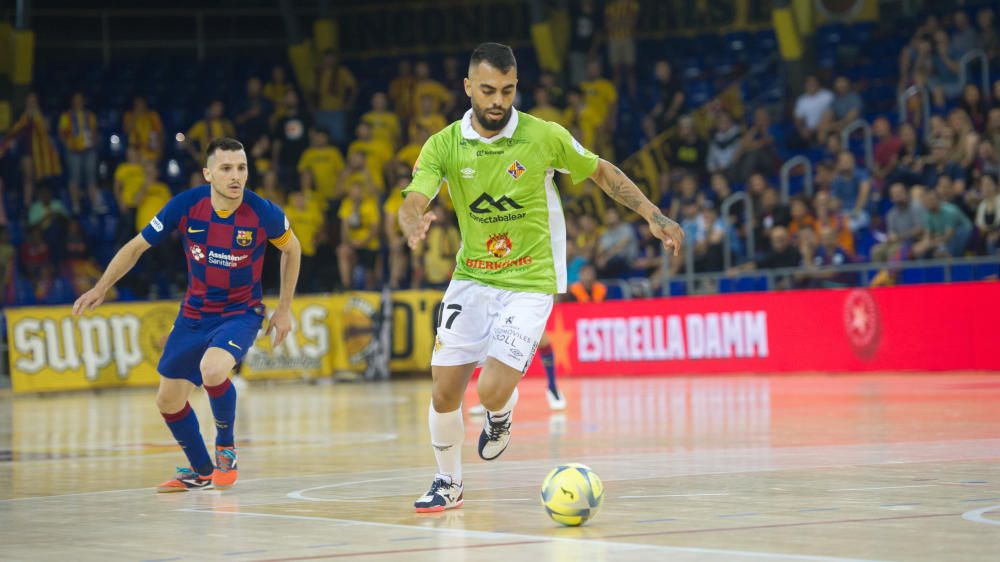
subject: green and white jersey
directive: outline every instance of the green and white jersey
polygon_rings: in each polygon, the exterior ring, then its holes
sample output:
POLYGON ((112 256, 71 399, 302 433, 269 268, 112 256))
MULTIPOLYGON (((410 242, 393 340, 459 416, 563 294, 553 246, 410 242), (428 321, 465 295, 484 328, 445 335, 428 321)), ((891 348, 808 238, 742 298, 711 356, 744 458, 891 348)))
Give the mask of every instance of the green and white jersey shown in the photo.
POLYGON ((460 228, 462 241, 453 278, 470 280, 501 289, 552 294, 566 292, 566 226, 560 199, 554 180, 555 171, 569 174, 575 184, 594 174, 599 158, 586 149, 561 125, 514 110, 506 127, 492 138, 483 138, 472 127, 471 108, 463 118, 432 136, 423 147, 415 167, 412 182, 402 193, 419 192, 430 198, 436 197, 443 178, 447 181, 460 228))

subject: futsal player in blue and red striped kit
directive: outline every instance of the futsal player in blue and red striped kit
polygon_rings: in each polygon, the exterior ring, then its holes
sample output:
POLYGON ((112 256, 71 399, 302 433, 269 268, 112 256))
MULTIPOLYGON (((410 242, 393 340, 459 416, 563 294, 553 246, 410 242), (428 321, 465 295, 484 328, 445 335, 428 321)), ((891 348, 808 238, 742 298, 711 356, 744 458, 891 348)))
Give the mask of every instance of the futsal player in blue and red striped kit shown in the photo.
POLYGON ((207 148, 204 175, 209 184, 190 189, 173 197, 140 233, 119 250, 94 288, 78 298, 72 311, 77 315, 101 305, 108 290, 137 263, 140 255, 175 231, 180 232, 188 265, 188 289, 158 365, 160 383, 156 401, 161 414, 189 460, 189 467, 179 468, 174 478, 159 485, 158 492, 169 492, 212 487, 225 490, 237 482, 237 460, 233 430, 236 410, 236 390, 227 376, 252 345, 264 320, 261 281, 266 243, 272 243, 281 250, 281 286, 278 306, 269 322, 268 332, 274 331, 274 345, 280 344, 291 330, 291 303, 301 263, 301 248, 281 208, 245 189, 248 175, 247 158, 242 144, 232 138, 214 139, 207 148), (187 401, 192 389, 203 384, 207 390, 217 430, 214 464, 200 433, 199 421, 187 401))

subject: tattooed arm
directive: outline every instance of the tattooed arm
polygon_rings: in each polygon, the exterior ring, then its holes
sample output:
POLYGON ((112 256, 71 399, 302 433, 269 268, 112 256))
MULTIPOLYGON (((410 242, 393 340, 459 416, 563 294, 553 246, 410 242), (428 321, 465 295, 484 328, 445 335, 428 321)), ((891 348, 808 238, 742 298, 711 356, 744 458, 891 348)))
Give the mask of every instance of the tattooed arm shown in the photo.
POLYGON ((673 251, 673 255, 678 256, 684 239, 684 232, 677 223, 664 215, 618 167, 601 158, 598 166, 591 178, 597 185, 615 201, 640 215, 649 223, 652 234, 662 241, 666 249, 673 251))

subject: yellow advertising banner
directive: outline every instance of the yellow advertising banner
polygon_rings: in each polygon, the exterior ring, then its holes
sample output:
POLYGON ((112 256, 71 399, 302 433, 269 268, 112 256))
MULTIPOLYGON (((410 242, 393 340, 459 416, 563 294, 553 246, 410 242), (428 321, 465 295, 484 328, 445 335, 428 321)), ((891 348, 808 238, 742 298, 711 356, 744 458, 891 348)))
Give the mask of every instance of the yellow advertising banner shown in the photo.
MULTIPOLYGON (((137 303, 109 303, 82 317, 73 317, 69 306, 7 309, 10 369, 14 392, 40 392, 112 387, 149 386, 158 384, 157 364, 179 308, 174 300, 137 303)), ((275 349, 264 321, 254 345, 244 357, 242 374, 249 379, 308 378, 328 376, 339 371, 364 371, 371 360, 388 357, 391 372, 428 371, 438 311, 443 293, 437 290, 394 291, 385 313, 380 293, 362 292, 328 295, 300 296, 293 301, 293 332, 275 349), (387 313, 391 325, 382 336, 383 318, 387 313)), ((270 315, 277 300, 264 299, 270 315)))

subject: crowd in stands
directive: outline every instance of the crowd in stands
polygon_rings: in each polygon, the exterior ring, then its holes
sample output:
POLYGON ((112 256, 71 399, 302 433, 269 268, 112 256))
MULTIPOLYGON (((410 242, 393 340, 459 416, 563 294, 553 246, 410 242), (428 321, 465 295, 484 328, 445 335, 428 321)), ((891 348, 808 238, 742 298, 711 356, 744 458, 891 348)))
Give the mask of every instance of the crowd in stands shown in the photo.
MULTIPOLYGON (((784 107, 749 106, 737 113, 716 109, 708 126, 692 118, 693 104, 668 54, 637 74, 634 33, 638 11, 634 2, 613 0, 600 7, 593 2, 574 3, 567 74, 521 75, 517 108, 565 125, 581 143, 613 162, 629 154, 616 154, 615 131, 627 105, 648 140, 668 131, 667 169, 658 180, 659 205, 681 224, 693 249, 695 272, 723 272, 726 242, 734 252, 732 272, 791 267, 803 268, 790 282, 802 287, 850 284, 853 279, 816 268, 870 260, 886 262, 997 253, 1000 242, 1000 80, 983 92, 976 83, 961 84, 957 61, 972 48, 984 49, 995 68, 1000 50, 993 10, 927 18, 900 53, 898 89, 928 87, 932 104, 930 121, 923 124, 921 107, 910 106, 906 121, 868 111, 858 85, 840 73, 806 78, 801 94, 784 107), (776 186, 782 159, 804 153, 814 162, 813 195, 800 191, 785 202, 776 186), (869 119, 876 140, 870 163, 851 137, 845 145, 840 132, 857 119, 869 119), (742 203, 722 215, 722 202, 740 190, 749 194, 754 220, 745 224, 742 203), (756 241, 755 255, 749 255, 748 235, 756 241)), ((422 143, 466 111, 464 59, 450 55, 439 64, 401 59, 389 83, 373 84, 355 74, 332 50, 323 55, 312 80, 316 90, 302 90, 280 64, 267 76, 250 76, 237 108, 213 99, 200 119, 177 132, 167 130, 158 108, 135 96, 110 143, 125 148, 111 153, 82 92, 74 93, 60 115, 29 94, 13 127, 0 136, 0 303, 66 303, 91 285, 119 246, 136 234, 178 189, 202 184, 203 149, 213 137, 234 136, 245 144, 252 169, 247 187, 282 206, 303 246, 302 292, 444 286, 450 277, 460 239, 446 186, 433 204, 438 217, 422 250, 409 251, 395 219, 422 143)), ((617 207, 590 181, 574 186, 560 177, 567 222, 569 279, 579 300, 592 293, 596 279, 643 277, 658 286, 666 277, 683 273, 686 260, 668 258, 645 224, 617 207)), ((152 250, 119 286, 121 298, 175 297, 186 285, 186 273, 178 237, 152 250)), ((265 267, 265 288, 277 288, 277 267, 265 267)))

